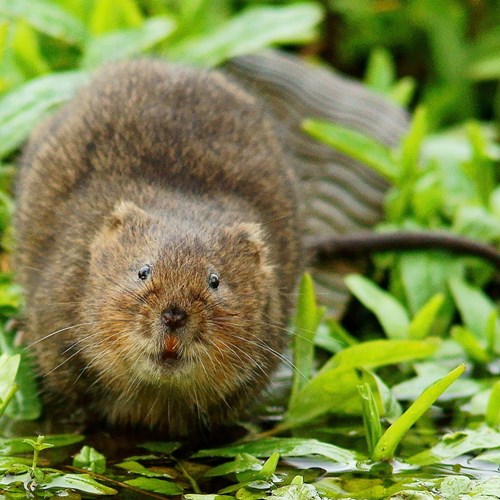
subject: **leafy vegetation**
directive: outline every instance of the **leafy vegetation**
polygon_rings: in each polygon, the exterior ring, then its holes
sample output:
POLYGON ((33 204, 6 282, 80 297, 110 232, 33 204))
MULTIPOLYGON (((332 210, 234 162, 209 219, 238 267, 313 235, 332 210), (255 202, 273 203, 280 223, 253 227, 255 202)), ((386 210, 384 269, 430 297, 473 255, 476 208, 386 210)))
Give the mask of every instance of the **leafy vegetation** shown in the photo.
POLYGON ((496 474, 500 458, 500 412, 498 286, 493 267, 475 258, 453 256, 437 251, 375 256, 372 276, 350 275, 345 281, 355 300, 341 325, 316 303, 313 281, 306 275, 302 281, 294 324, 293 367, 289 395, 277 398, 278 411, 262 407, 263 419, 247 424, 244 439, 222 447, 191 451, 185 443, 139 442, 148 454, 116 455, 81 435, 8 436, 8 421, 38 419, 42 411, 28 355, 17 343, 15 327, 6 323, 22 308, 21 293, 11 278, 7 255, 11 247, 12 180, 18 151, 35 125, 74 93, 86 81, 92 69, 113 60, 146 54, 202 65, 217 65, 230 57, 275 44, 297 49, 312 59, 319 57, 365 78, 367 86, 414 110, 411 128, 398 147, 391 149, 336 124, 307 120, 303 128, 319 140, 367 164, 392 184, 386 200, 386 220, 376 229, 443 229, 497 246, 500 241, 499 133, 492 119, 500 114, 499 84, 500 74, 500 14, 493 0, 468 3, 457 0, 377 1, 284 2, 183 0, 0 0, 0 222, 2 253, 0 259, 0 411, 3 415, 0 444, 0 486, 7 498, 47 497, 71 490, 74 495, 110 495, 120 491, 157 498, 184 494, 190 500, 230 499, 409 498, 499 498, 500 482, 496 474), (63 450, 64 458, 57 462, 53 450, 63 450))

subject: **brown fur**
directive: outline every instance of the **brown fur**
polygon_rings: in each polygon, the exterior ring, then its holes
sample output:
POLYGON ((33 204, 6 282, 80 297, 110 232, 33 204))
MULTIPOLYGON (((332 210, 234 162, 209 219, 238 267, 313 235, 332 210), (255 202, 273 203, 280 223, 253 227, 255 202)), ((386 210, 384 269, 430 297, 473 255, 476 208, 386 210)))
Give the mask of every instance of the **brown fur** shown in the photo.
POLYGON ((217 424, 234 417, 266 385, 285 343, 284 329, 296 280, 301 271, 299 237, 301 228, 296 183, 271 121, 264 115, 257 100, 216 72, 186 69, 150 59, 118 64, 99 73, 88 87, 39 129, 25 150, 19 182, 16 221, 16 265, 18 279, 25 290, 27 335, 49 394, 74 405, 83 405, 115 424, 138 424, 165 429, 172 435, 186 435, 202 425, 217 424), (175 306, 186 311, 189 321, 169 338, 160 319, 162 311, 175 306), (179 359, 164 359, 166 341, 177 344, 179 359), (152 275, 143 282, 137 275, 144 263, 152 266, 152 275), (213 271, 220 275, 220 288, 209 289, 208 277, 213 271))

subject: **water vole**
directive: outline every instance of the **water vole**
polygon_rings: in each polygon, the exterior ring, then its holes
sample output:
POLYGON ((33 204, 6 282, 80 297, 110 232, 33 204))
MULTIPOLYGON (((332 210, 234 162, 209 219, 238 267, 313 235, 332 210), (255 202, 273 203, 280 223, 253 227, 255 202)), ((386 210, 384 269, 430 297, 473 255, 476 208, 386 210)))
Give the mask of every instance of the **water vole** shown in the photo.
POLYGON ((302 270, 300 242, 301 223, 297 184, 273 125, 254 98, 216 72, 191 70, 151 60, 120 63, 98 73, 91 83, 49 121, 39 127, 25 150, 19 179, 16 221, 16 270, 25 293, 27 343, 32 345, 47 391, 67 404, 84 405, 113 423, 143 425, 165 429, 172 435, 187 434, 200 423, 219 423, 234 415, 268 382, 284 344, 284 328, 297 278, 302 270))
MULTIPOLYGON (((47 393, 70 409, 80 405, 114 422, 163 428, 173 436, 193 432, 202 424, 219 423, 235 416, 271 377, 286 338, 285 327, 295 283, 306 262, 302 247, 348 252, 402 246, 437 245, 437 238, 411 235, 390 242, 386 236, 365 234, 332 241, 332 233, 360 231, 377 221, 386 184, 364 168, 306 137, 298 128, 302 116, 321 116, 354 126, 392 145, 407 125, 405 114, 355 84, 274 53, 240 59, 231 75, 242 82, 236 85, 217 72, 200 72, 151 61, 120 64, 100 73, 75 99, 36 131, 25 151, 18 189, 16 268, 26 296, 27 343, 33 346, 47 393), (258 85, 259 101, 240 87, 246 83, 258 85), (261 109, 261 102, 274 110, 275 121, 261 109)), ((319 275, 335 305, 344 302, 339 276, 330 272, 319 275)))

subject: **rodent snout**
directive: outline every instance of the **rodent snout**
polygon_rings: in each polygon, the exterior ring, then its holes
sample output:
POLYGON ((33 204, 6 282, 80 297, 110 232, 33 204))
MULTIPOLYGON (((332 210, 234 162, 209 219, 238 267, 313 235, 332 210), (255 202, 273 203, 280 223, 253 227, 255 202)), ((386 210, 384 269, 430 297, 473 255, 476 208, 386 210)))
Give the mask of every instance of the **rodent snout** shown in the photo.
POLYGON ((161 317, 164 324, 170 331, 174 331, 186 325, 188 315, 184 310, 174 307, 166 309, 162 312, 161 317))

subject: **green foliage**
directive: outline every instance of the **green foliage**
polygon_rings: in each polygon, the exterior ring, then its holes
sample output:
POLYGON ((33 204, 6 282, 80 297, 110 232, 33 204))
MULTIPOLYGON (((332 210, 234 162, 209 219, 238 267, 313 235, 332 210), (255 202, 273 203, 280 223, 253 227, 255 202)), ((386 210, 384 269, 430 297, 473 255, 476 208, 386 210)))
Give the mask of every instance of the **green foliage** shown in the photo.
POLYGON ((19 147, 36 125, 51 111, 72 97, 78 88, 88 80, 87 70, 104 63, 145 54, 154 54, 172 60, 211 66, 237 55, 255 51, 271 45, 304 43, 315 38, 315 28, 322 18, 322 10, 312 2, 278 6, 255 6, 241 13, 226 17, 214 26, 209 25, 199 33, 196 22, 188 25, 187 21, 204 9, 209 10, 208 2, 187 2, 177 10, 150 5, 151 17, 144 17, 136 0, 119 2, 115 0, 62 2, 30 0, 12 2, 1 0, 0 5, 0 54, 4 53, 3 68, 0 64, 0 159, 5 158, 19 147), (89 2, 95 7, 85 16, 89 2))
POLYGON ((389 96, 399 93, 393 88, 397 85, 403 88, 404 104, 412 93, 413 82, 401 80, 396 84, 396 70, 419 80, 421 102, 428 108, 431 128, 468 119, 477 115, 479 109, 492 109, 495 96, 498 92, 500 77, 500 51, 499 34, 500 12, 495 0, 471 4, 462 0, 410 0, 403 2, 376 2, 369 0, 332 0, 328 3, 331 13, 335 15, 336 29, 335 45, 330 48, 329 58, 332 65, 351 69, 368 58, 369 62, 366 78, 368 84, 389 96), (397 65, 388 53, 397 54, 397 65), (478 82, 488 82, 489 88, 484 85, 480 88, 478 82))

